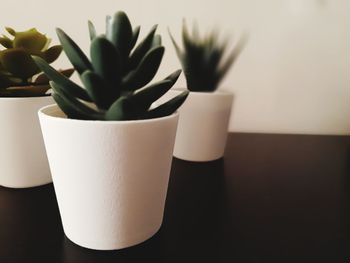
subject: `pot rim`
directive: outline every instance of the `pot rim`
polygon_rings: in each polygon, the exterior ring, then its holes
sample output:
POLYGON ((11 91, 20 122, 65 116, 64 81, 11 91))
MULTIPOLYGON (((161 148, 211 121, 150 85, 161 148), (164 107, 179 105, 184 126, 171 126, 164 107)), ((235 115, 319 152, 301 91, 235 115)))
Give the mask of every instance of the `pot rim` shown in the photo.
POLYGON ((133 120, 112 121, 102 120, 87 120, 75 119, 71 119, 64 117, 53 116, 51 115, 57 111, 57 110, 61 111, 57 104, 51 104, 41 108, 37 111, 39 116, 61 122, 79 123, 99 125, 123 125, 151 123, 168 120, 169 119, 176 119, 179 115, 178 111, 172 114, 167 116, 149 119, 133 120))

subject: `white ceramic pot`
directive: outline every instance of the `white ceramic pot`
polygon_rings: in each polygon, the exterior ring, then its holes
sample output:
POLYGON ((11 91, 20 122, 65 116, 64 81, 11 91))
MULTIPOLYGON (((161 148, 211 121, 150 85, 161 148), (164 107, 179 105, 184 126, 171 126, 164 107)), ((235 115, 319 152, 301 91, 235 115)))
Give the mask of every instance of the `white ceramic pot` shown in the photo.
POLYGON ((0 185, 13 188, 22 188, 38 186, 49 183, 52 181, 41 132, 38 118, 37 111, 44 106, 54 103, 52 96, 44 96, 40 97, 25 97, 9 98, 0 97, 0 136, 1 140, 0 153, 0 185))
POLYGON ((102 250, 122 249, 142 242, 154 235, 161 226, 167 190, 178 118, 178 114, 155 119, 132 121, 91 121, 67 119, 62 112, 56 105, 41 108, 39 115, 60 212, 65 233, 68 238, 79 245, 88 248, 102 250))
MULTIPOLYGON (((174 151, 174 157, 189 161, 202 162, 215 160, 223 157, 227 139, 230 116, 233 100, 233 95, 230 91, 219 90, 212 93, 206 92, 191 92, 184 103, 178 111, 180 115, 179 120, 174 151)), ((168 99, 179 94, 182 90, 175 89, 168 92, 168 99)))

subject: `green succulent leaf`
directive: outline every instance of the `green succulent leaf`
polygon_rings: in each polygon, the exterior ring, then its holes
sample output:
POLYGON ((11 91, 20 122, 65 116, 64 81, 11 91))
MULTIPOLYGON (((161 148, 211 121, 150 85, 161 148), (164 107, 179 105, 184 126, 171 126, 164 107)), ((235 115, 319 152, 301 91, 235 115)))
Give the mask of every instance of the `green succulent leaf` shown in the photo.
POLYGON ((15 36, 16 34, 16 32, 13 28, 9 27, 5 27, 6 30, 10 35, 15 36))
POLYGON ((0 96, 3 97, 35 97, 48 95, 50 94, 46 94, 50 87, 47 83, 46 85, 39 85, 19 86, 12 86, 4 90, 0 90, 0 96))
POLYGON ((174 85, 181 73, 181 70, 177 70, 168 76, 163 80, 150 85, 147 87, 138 90, 132 95, 130 97, 131 102, 136 106, 133 107, 141 109, 140 110, 140 112, 148 110, 152 104, 154 102, 160 98, 162 96, 174 85))
POLYGON ((16 77, 20 78, 24 80, 25 80, 41 71, 40 70, 34 62, 30 55, 23 49, 21 48, 15 48, 11 49, 7 49, 0 52, 0 62, 4 69, 12 74, 16 77))
POLYGON ((21 83, 21 79, 10 78, 8 75, 0 72, 0 89, 4 89, 11 86, 20 84, 21 83))
MULTIPOLYGON (((151 110, 152 104, 166 93, 175 83, 182 71, 177 70, 162 80, 152 84, 148 84, 154 77, 158 70, 164 54, 161 36, 156 34, 157 24, 153 27, 143 40, 137 45, 138 38, 140 33, 140 25, 133 29, 127 16, 124 12, 117 12, 114 16, 106 16, 106 34, 97 36, 96 29, 92 22, 88 20, 88 25, 90 40, 90 61, 77 44, 61 29, 57 28, 57 34, 62 46, 55 46, 48 49, 48 38, 43 49, 30 53, 36 67, 43 72, 33 82, 31 78, 26 80, 30 84, 38 85, 50 83, 53 91, 53 98, 65 114, 70 118, 89 120, 134 120, 159 117, 173 113, 185 100, 188 92, 177 97, 151 110), (48 65, 58 57, 63 49, 79 75, 85 89, 68 79, 74 71, 60 72, 48 65)), ((4 65, 0 62, 0 74, 4 74, 6 82, 9 73, 4 65)), ((1 89, 1 77, 0 80, 0 97, 3 91, 8 91, 8 87, 1 89)), ((25 87, 20 87, 17 91, 19 95, 25 87)), ((19 34, 13 30, 13 34, 19 34)))
POLYGON ((60 45, 55 45, 44 51, 42 56, 46 61, 46 62, 50 64, 51 63, 55 61, 60 55, 62 51, 62 46, 60 45))
POLYGON ((174 47, 175 47, 175 50, 178 57, 181 63, 182 65, 183 63, 183 54, 179 46, 175 40, 172 34, 171 33, 170 29, 168 29, 168 31, 169 35, 174 47))
MULTIPOLYGON (((58 45, 49 47, 51 40, 34 28, 32 28, 26 31, 18 32, 9 27, 5 27, 6 31, 14 37, 11 39, 4 35, 0 36, 0 42, 6 49, 0 51, 0 96, 13 97, 28 97, 45 96, 50 86, 48 85, 49 80, 42 72, 33 59, 33 55, 45 60, 47 63, 51 63, 58 58, 62 50, 62 47, 58 45)), ((63 73, 71 75, 73 71, 71 70, 63 73)))
POLYGON ((157 29, 157 25, 154 25, 148 34, 143 40, 144 41, 140 42, 132 53, 129 59, 129 66, 128 64, 129 69, 135 69, 139 64, 144 57, 149 51, 152 47, 152 44, 155 33, 157 29))
POLYGON ((153 109, 147 112, 145 116, 147 118, 156 118, 170 115, 174 113, 184 102, 189 94, 189 91, 185 91, 180 94, 172 99, 153 109))
POLYGON ((53 81, 58 85, 59 85, 65 89, 67 93, 71 96, 74 96, 80 99, 90 102, 92 101, 87 92, 78 85, 73 82, 68 78, 50 66, 46 61, 39 57, 35 56, 33 56, 33 58, 38 67, 53 81))
POLYGON ((63 87, 53 81, 50 81, 50 85, 54 91, 53 97, 60 107, 69 118, 90 119, 98 119, 102 118, 102 115, 82 102, 71 96, 67 93, 65 87, 63 87))
POLYGON ((110 31, 110 24, 112 17, 109 15, 107 15, 105 20, 106 28, 105 30, 106 34, 110 31))
POLYGON ((165 78, 166 80, 170 80, 173 84, 175 84, 181 74, 182 70, 180 69, 178 70, 177 70, 165 78))
POLYGON ((131 102, 137 107, 139 108, 140 112, 148 110, 149 108, 152 104, 154 102, 166 93, 173 85, 173 84, 171 80, 163 80, 161 81, 153 84, 149 86, 139 90, 132 95, 130 97, 131 102))
POLYGON ((132 104, 128 98, 129 97, 122 96, 113 103, 105 114, 105 120, 130 120, 134 119, 137 114, 137 113, 133 107, 132 104))
POLYGON ((161 36, 158 34, 156 34, 153 39, 152 44, 152 48, 155 47, 161 46, 162 44, 161 36))
MULTIPOLYGON (((37 85, 49 84, 50 79, 49 79, 45 73, 42 73, 38 75, 34 81, 34 84, 37 85)), ((64 70, 58 70, 58 72, 65 76, 65 77, 70 78, 73 73, 74 73, 74 69, 66 69, 64 70)))
POLYGON ((61 29, 57 28, 56 31, 57 35, 64 50, 68 58, 72 64, 79 74, 82 74, 84 71, 93 69, 92 68, 92 66, 89 60, 83 52, 75 42, 61 29))
POLYGON ((59 95, 54 93, 52 96, 55 101, 61 110, 65 113, 68 118, 73 119, 89 120, 91 118, 90 115, 80 111, 75 108, 74 105, 73 105, 65 99, 59 95))
POLYGON ((88 22, 88 26, 89 32, 90 40, 93 40, 97 35, 95 27, 93 23, 89 20, 88 22))
POLYGON ((211 92, 216 90, 219 84, 241 52, 246 41, 240 41, 230 55, 224 60, 227 44, 228 46, 228 39, 219 42, 219 36, 218 31, 214 30, 203 37, 199 34, 199 30, 196 23, 193 27, 192 35, 190 34, 185 21, 183 22, 182 35, 183 49, 182 51, 169 30, 170 37, 182 66, 186 79, 188 89, 192 91, 198 91, 211 92))
POLYGON ((247 39, 246 39, 245 35, 244 37, 242 37, 229 55, 226 59, 218 68, 216 74, 217 77, 216 77, 218 84, 222 78, 223 79, 233 64, 237 59, 242 52, 246 44, 247 39))
POLYGON ((140 30, 140 26, 137 26, 133 31, 133 33, 130 45, 130 51, 134 48, 137 42, 139 36, 140 30))
POLYGON ((94 71, 101 76, 101 78, 105 80, 107 85, 109 89, 114 91, 113 94, 118 97, 120 93, 121 71, 121 60, 120 55, 118 51, 110 41, 103 37, 96 37, 92 42, 90 47, 91 59, 93 66, 94 71))
POLYGON ((98 108, 103 109, 105 110, 109 108, 114 101, 115 99, 111 94, 110 90, 106 86, 103 79, 97 74, 89 70, 87 71, 86 71, 81 75, 81 79, 89 95, 93 100, 98 107, 98 108))
POLYGON ((108 22, 107 31, 106 33, 107 39, 111 41, 117 49, 121 55, 124 62, 126 60, 129 54, 131 47, 133 35, 131 24, 128 17, 124 12, 120 11, 115 14, 108 22))
POLYGON ((149 51, 144 57, 141 61, 137 68, 129 73, 123 80, 123 86, 127 90, 136 90, 142 87, 152 80, 157 72, 161 62, 164 52, 164 47, 156 47, 149 51))
POLYGON ((20 32, 16 32, 15 36, 13 40, 13 47, 16 48, 22 48, 26 50, 27 50, 33 54, 40 52, 44 47, 47 41, 47 37, 39 32, 34 28, 27 31, 20 32))
POLYGON ((0 37, 0 43, 3 47, 7 48, 11 48, 13 47, 13 43, 11 39, 4 35, 0 37))

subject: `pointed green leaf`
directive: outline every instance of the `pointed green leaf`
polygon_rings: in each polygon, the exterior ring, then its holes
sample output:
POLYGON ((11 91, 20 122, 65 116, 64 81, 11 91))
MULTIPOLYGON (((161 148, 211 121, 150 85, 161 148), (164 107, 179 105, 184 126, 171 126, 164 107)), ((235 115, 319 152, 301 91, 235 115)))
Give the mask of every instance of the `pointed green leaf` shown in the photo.
POLYGON ((91 116, 85 113, 81 112, 75 108, 72 104, 68 102, 59 95, 55 93, 51 95, 61 110, 65 113, 68 118, 73 119, 89 120, 91 116))
POLYGON ((129 120, 133 119, 133 118, 138 115, 134 112, 134 110, 130 101, 127 97, 122 96, 111 105, 111 106, 105 114, 105 119, 108 120, 129 120))
POLYGON ((167 116, 172 114, 184 103, 186 99, 189 94, 189 91, 185 91, 180 94, 172 99, 161 105, 149 111, 145 114, 145 118, 155 118, 167 116))
POLYGON ((78 98, 86 101, 91 102, 91 99, 85 90, 83 89, 78 85, 73 82, 62 74, 57 71, 49 65, 46 61, 39 57, 35 56, 33 56, 33 58, 35 62, 42 71, 53 81, 61 86, 65 89, 67 93, 78 98))
POLYGON ((106 16, 106 22, 105 20, 106 24, 106 30, 105 28, 106 35, 110 34, 109 32, 111 29, 111 23, 112 17, 109 15, 106 16))
POLYGON ((100 119, 102 118, 102 114, 96 111, 88 106, 82 102, 71 96, 66 92, 66 89, 53 81, 50 81, 50 85, 54 91, 54 95, 53 93, 54 98, 58 96, 62 99, 62 100, 59 105, 62 110, 66 113, 68 117, 73 118, 77 117, 79 116, 71 116, 72 112, 74 112, 80 114, 79 119, 100 119))
POLYGON ((157 72, 161 62, 164 52, 164 47, 156 47, 148 52, 142 60, 137 68, 129 73, 123 80, 123 90, 136 90, 142 87, 151 81, 157 72))
POLYGON ((64 31, 57 27, 56 32, 64 51, 72 64, 79 74, 87 70, 91 70, 92 66, 89 60, 83 52, 79 47, 64 31))
POLYGON ((90 51, 91 55, 91 59, 95 72, 101 76, 105 80, 107 85, 110 90, 113 90, 113 94, 118 97, 120 93, 120 89, 119 89, 121 78, 121 59, 118 51, 110 41, 105 38, 101 37, 97 37, 91 42, 90 51))
POLYGON ((178 70, 177 70, 165 78, 167 80, 173 81, 171 82, 174 84, 175 84, 182 72, 182 70, 180 69, 178 70))
POLYGON ((138 26, 133 30, 133 34, 132 39, 130 45, 130 51, 134 48, 137 42, 139 36, 140 30, 140 26, 138 26))
POLYGON ((154 102, 162 96, 174 85, 181 73, 181 70, 177 70, 168 76, 163 80, 150 85, 144 88, 138 90, 133 94, 130 97, 130 99, 135 106, 133 107, 139 108, 141 112, 142 111, 146 111, 151 105, 154 102))
POLYGON ((179 46, 172 35, 170 31, 170 29, 168 29, 168 32, 174 47, 175 47, 175 50, 178 57, 182 65, 183 55, 183 54, 179 46))
POLYGON ((154 25, 148 34, 143 40, 144 41, 140 42, 132 53, 129 59, 129 66, 128 64, 129 69, 134 69, 136 68, 147 53, 151 49, 154 36, 157 29, 157 25, 154 25))
POLYGON ((135 107, 139 108, 140 112, 148 110, 152 103, 154 102, 162 96, 171 88, 173 84, 171 80, 163 80, 161 81, 153 84, 149 86, 139 90, 129 97, 134 106, 135 107))
POLYGON ((104 82, 102 78, 97 74, 93 72, 88 70, 89 71, 85 71, 81 76, 81 79, 89 95, 93 100, 98 107, 105 110, 108 109, 115 100, 111 94, 110 90, 106 87, 104 82))
POLYGON ((93 23, 89 20, 88 22, 88 26, 89 32, 90 40, 92 40, 97 36, 95 27, 93 23))
MULTIPOLYGON (((40 74, 39 74, 34 81, 34 84, 39 85, 45 84, 49 84, 50 79, 47 76, 44 72, 40 74)), ((74 69, 66 69, 64 70, 58 70, 58 72, 59 72, 68 78, 70 78, 73 73, 74 73, 74 69)))
POLYGON ((132 38, 133 36, 131 24, 128 17, 125 12, 119 11, 111 18, 106 35, 107 35, 107 39, 112 42, 115 47, 116 47, 123 59, 124 62, 127 57, 128 57, 130 49, 132 38))
POLYGON ((162 42, 161 40, 161 36, 158 34, 156 34, 153 39, 152 44, 152 48, 154 47, 161 46, 162 42))
POLYGON ((243 36, 239 41, 228 57, 221 65, 217 71, 216 74, 217 83, 219 83, 223 78, 226 74, 230 68, 237 59, 241 53, 246 44, 247 39, 246 36, 243 36))

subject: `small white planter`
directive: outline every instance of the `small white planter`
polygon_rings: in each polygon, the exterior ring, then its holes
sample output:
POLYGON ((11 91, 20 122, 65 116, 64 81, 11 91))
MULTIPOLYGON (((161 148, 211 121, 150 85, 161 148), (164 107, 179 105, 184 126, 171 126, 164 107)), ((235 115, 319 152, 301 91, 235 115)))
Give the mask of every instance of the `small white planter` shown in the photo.
POLYGON ((5 187, 20 188, 33 187, 49 183, 52 181, 48 164, 38 118, 37 111, 42 107, 54 103, 52 96, 45 96, 41 97, 34 97, 0 98, 0 135, 1 139, 0 154, 0 185, 5 187))
MULTIPOLYGON (((206 92, 191 92, 186 100, 179 110, 179 121, 174 152, 175 157, 183 160, 201 162, 216 160, 223 157, 227 139, 230 116, 233 100, 233 94, 228 91, 223 91, 219 90, 212 93, 206 92)), ((182 91, 176 89, 168 92, 169 97, 163 99, 168 99, 175 96, 182 91)))
POLYGON ((156 119, 133 121, 90 121, 67 119, 56 105, 41 108, 39 115, 50 166, 64 230, 67 237, 78 245, 88 248, 103 250, 122 249, 142 242, 154 235, 160 227, 162 222, 178 119, 178 114, 156 119))

